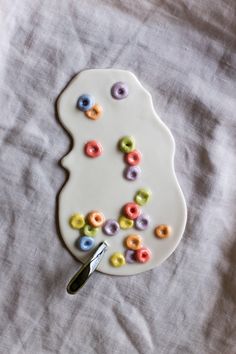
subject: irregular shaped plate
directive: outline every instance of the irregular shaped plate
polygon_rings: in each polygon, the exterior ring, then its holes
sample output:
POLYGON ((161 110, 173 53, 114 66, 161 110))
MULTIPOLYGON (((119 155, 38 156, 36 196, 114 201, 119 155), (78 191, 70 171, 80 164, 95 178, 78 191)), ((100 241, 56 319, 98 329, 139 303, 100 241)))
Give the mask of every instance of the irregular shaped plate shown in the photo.
POLYGON ((144 264, 128 264, 119 268, 112 267, 109 262, 109 258, 113 252, 124 252, 125 248, 123 244, 124 237, 134 232, 134 229, 128 230, 121 230, 117 236, 111 237, 105 235, 100 231, 96 237, 96 243, 106 240, 110 246, 98 268, 102 272, 114 275, 133 275, 154 268, 163 262, 176 248, 182 236, 185 227, 187 214, 185 201, 174 171, 174 155, 175 147, 174 140, 170 132, 158 116, 154 109, 151 96, 131 72, 113 69, 96 69, 83 71, 74 78, 60 95, 57 104, 59 118, 64 127, 70 134, 73 140, 73 148, 62 160, 63 167, 69 171, 69 179, 60 193, 59 200, 59 222, 61 234, 67 247, 78 260, 85 262, 90 254, 82 252, 76 248, 76 240, 78 236, 78 232, 70 227, 68 221, 72 214, 79 212, 85 215, 92 210, 102 211, 107 219, 113 218, 118 219, 122 205, 132 201, 138 188, 147 187, 152 190, 152 198, 149 204, 143 207, 143 212, 151 216, 151 224, 148 229, 139 233, 143 238, 145 246, 149 247, 152 252, 152 259, 144 264), (122 177, 125 166, 122 153, 117 149, 118 140, 125 135, 131 135, 135 138, 137 147, 142 153, 143 157, 141 165, 142 172, 140 178, 135 181, 129 182, 122 177), (86 93, 92 95, 103 108, 103 116, 96 121, 86 118, 85 114, 76 108, 76 103, 79 96, 86 93), (93 159, 87 157, 84 153, 84 144, 90 140, 98 140, 102 144, 104 151, 100 157, 93 159), (111 95, 111 86, 117 82, 124 82, 128 85, 129 91, 128 97, 122 100, 115 100, 111 95), (154 227, 160 224, 169 224, 172 229, 172 235, 166 239, 157 239, 154 235, 154 227))

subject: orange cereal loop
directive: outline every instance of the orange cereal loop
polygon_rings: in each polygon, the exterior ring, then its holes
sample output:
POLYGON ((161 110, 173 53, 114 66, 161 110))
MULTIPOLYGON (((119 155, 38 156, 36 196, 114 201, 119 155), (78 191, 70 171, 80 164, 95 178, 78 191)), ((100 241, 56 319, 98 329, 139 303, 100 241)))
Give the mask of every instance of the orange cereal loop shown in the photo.
POLYGON ((129 249, 133 250, 137 250, 141 248, 142 246, 142 240, 141 236, 140 236, 136 234, 133 234, 126 237, 125 242, 125 246, 129 249))
POLYGON ((100 212, 94 211, 89 213, 87 219, 89 224, 94 227, 100 227, 104 224, 105 220, 105 218, 103 214, 100 212))
POLYGON ((162 225, 157 226, 154 231, 156 237, 161 238, 165 238, 169 237, 171 233, 171 229, 170 226, 162 224, 162 225))
POLYGON ((102 114, 103 110, 101 105, 97 104, 96 103, 93 107, 85 112, 84 112, 85 114, 89 119, 96 120, 100 118, 102 114))

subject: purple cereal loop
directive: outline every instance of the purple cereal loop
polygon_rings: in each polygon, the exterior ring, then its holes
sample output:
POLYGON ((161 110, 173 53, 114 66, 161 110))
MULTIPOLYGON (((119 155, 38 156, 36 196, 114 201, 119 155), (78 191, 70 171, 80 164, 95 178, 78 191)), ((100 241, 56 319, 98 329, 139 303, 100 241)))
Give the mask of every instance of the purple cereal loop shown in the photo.
POLYGON ((126 83, 120 82, 118 82, 114 84, 111 89, 111 94, 114 99, 120 100, 126 98, 128 95, 128 87, 126 83))
POLYGON ((117 221, 112 219, 108 220, 107 220, 103 226, 103 231, 106 235, 110 236, 114 236, 115 235, 119 232, 120 228, 120 227, 117 221))
POLYGON ((126 263, 133 264, 131 263, 135 263, 136 259, 135 258, 135 251, 133 250, 126 250, 125 253, 125 257, 126 263))
POLYGON ((128 166, 124 171, 124 176, 127 180, 131 181, 135 181, 139 176, 141 172, 141 170, 139 166, 128 166))
POLYGON ((148 228, 150 221, 150 220, 149 216, 145 214, 141 214, 135 221, 135 225, 136 229, 140 230, 144 230, 148 228))

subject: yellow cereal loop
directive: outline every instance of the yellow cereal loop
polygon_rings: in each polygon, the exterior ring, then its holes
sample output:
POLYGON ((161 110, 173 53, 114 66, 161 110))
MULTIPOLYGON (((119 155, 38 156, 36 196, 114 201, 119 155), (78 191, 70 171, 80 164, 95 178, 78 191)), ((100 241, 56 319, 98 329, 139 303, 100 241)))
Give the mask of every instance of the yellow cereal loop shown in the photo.
POLYGON ((115 254, 114 252, 110 258, 110 262, 113 267, 120 267, 126 264, 125 258, 123 254, 119 252, 115 252, 115 254))
POLYGON ((133 227, 134 223, 134 221, 125 217, 126 216, 121 216, 119 219, 119 224, 121 229, 129 229, 133 227))
POLYGON ((85 220, 83 215, 78 213, 74 214, 70 217, 69 223, 70 225, 73 229, 79 229, 83 228, 85 224, 85 220))

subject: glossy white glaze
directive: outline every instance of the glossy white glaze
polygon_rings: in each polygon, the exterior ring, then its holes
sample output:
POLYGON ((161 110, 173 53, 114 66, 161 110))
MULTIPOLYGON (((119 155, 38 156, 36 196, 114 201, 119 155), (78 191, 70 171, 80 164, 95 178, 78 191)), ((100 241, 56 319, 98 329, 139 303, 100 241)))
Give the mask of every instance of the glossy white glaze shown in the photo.
POLYGON ((140 188, 147 187, 152 190, 152 200, 141 209, 150 216, 151 221, 150 226, 147 230, 137 232, 143 237, 144 245, 150 248, 152 252, 152 260, 145 264, 128 264, 119 268, 112 267, 109 262, 109 258, 113 252, 124 252, 123 238, 136 230, 132 229, 120 231, 118 235, 112 237, 104 235, 101 230, 96 237, 96 243, 106 240, 110 246, 97 270, 106 273, 116 275, 133 275, 151 269, 164 261, 176 248, 182 236, 185 227, 187 214, 185 201, 174 172, 174 153, 175 147, 174 140, 169 130, 160 119, 154 109, 151 96, 131 72, 113 69, 96 69, 83 71, 73 79, 59 97, 57 105, 60 121, 73 138, 73 148, 62 160, 63 167, 69 171, 70 177, 59 195, 59 221, 61 234, 67 247, 76 258, 84 263, 90 254, 79 251, 75 246, 75 242, 78 237, 78 232, 69 226, 68 219, 74 213, 79 212, 85 215, 92 210, 102 211, 107 219, 118 219, 121 208, 125 203, 132 201, 136 191, 140 188), (136 181, 131 182, 124 179, 123 172, 126 165, 123 159, 123 154, 117 149, 118 140, 125 135, 131 135, 135 138, 137 149, 141 151, 143 156, 141 164, 142 173, 136 181), (99 120, 95 121, 88 119, 85 114, 76 108, 76 103, 79 96, 84 93, 92 95, 97 103, 101 104, 103 108, 103 115, 99 120), (90 140, 98 140, 102 145, 104 150, 102 156, 94 159, 88 158, 83 151, 85 143, 90 140), (116 100, 112 97, 110 92, 112 85, 119 81, 126 82, 129 89, 129 96, 122 100, 116 100), (170 238, 158 240, 154 235, 154 227, 159 224, 169 224, 173 230, 170 238))

